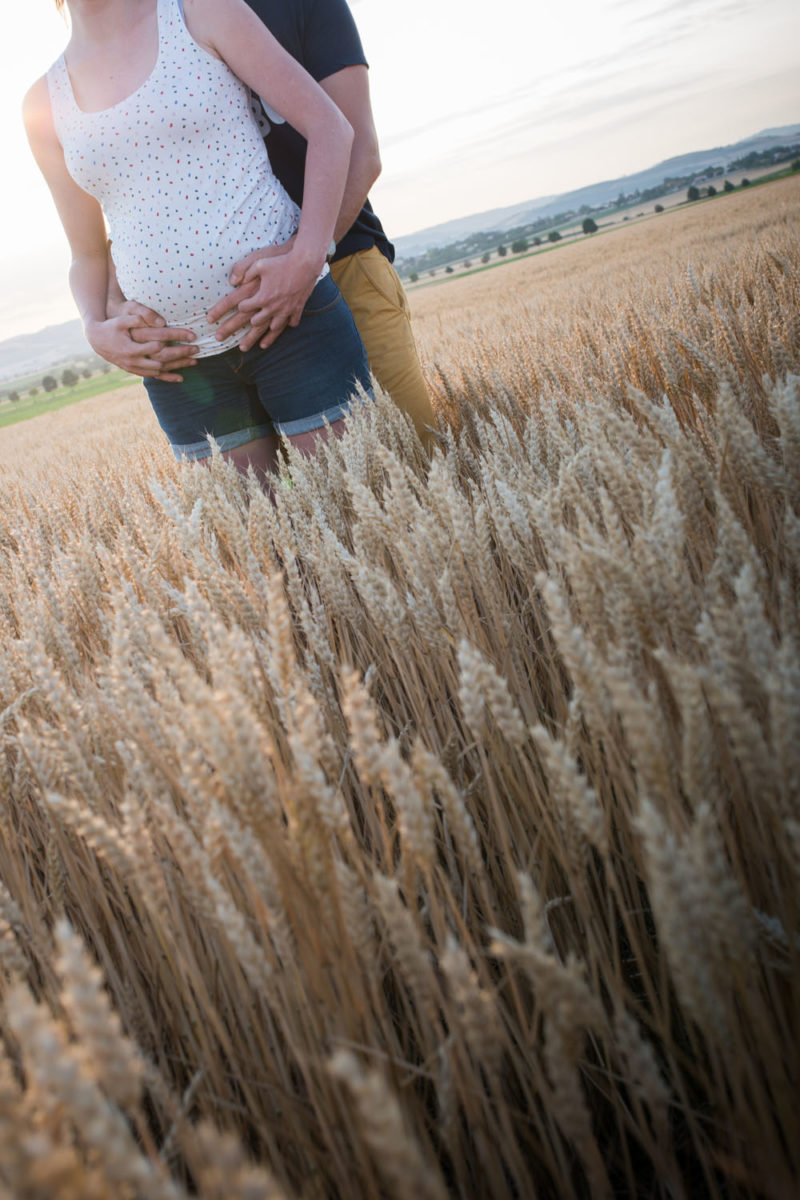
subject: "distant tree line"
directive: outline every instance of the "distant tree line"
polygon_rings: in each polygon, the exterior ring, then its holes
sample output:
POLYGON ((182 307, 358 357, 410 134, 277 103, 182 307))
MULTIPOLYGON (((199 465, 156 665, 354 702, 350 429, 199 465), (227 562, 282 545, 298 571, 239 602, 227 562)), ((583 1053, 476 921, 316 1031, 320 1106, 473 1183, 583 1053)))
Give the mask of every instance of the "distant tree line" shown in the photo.
MULTIPOLYGON (((710 184, 702 189, 697 186, 693 185, 688 188, 686 197, 687 201, 692 202, 699 200, 702 196, 713 197, 718 194, 718 189, 712 184, 710 184)), ((728 193, 732 192, 736 189, 734 185, 730 180, 725 179, 723 187, 723 192, 728 193)), ((743 177, 739 185, 743 188, 749 187, 750 183, 749 178, 743 177)), ((656 211, 663 211, 660 205, 655 205, 656 211)))
POLYGON ((800 142, 786 146, 782 145, 769 150, 759 151, 752 151, 740 158, 728 164, 728 171, 743 170, 752 170, 757 167, 768 166, 790 160, 800 152, 800 142))
MULTIPOLYGON (((669 194, 691 188, 699 191, 699 183, 720 178, 728 171, 747 169, 788 160, 800 153, 800 142, 790 146, 780 146, 770 150, 750 153, 728 164, 727 168, 711 164, 685 175, 665 177, 661 183, 648 188, 619 193, 614 202, 595 206, 584 204, 579 207, 539 218, 529 224, 511 229, 506 234, 513 253, 520 253, 514 246, 526 241, 526 249, 540 245, 543 237, 550 241, 560 240, 551 236, 561 227, 579 218, 608 212, 655 200, 669 194)), ((396 265, 400 273, 414 282, 425 272, 435 275, 437 269, 467 259, 478 258, 484 264, 490 261, 493 251, 504 257, 496 243, 497 230, 472 234, 467 238, 429 249, 421 254, 397 260, 396 265)), ((725 191, 733 190, 733 185, 727 179, 723 185, 725 191)), ((656 205, 655 211, 663 211, 663 206, 656 205)))
POLYGON ((107 374, 112 370, 111 365, 95 354, 91 359, 75 362, 64 367, 59 374, 51 373, 45 374, 38 383, 31 383, 26 381, 18 382, 11 390, 0 392, 0 401, 7 401, 14 404, 19 402, 25 392, 30 398, 39 395, 40 387, 48 396, 60 387, 73 388, 82 379, 89 379, 96 373, 107 374))
POLYGON ((543 234, 554 226, 566 223, 577 215, 573 209, 552 216, 540 218, 527 225, 513 228, 507 231, 506 240, 497 244, 497 230, 473 234, 469 238, 430 249, 419 255, 397 260, 396 265, 401 274, 415 282, 414 275, 418 278, 424 273, 430 274, 432 270, 457 262, 475 258, 486 264, 495 252, 501 258, 507 256, 510 244, 511 253, 521 253, 533 246, 541 245, 541 238, 537 234, 543 234))

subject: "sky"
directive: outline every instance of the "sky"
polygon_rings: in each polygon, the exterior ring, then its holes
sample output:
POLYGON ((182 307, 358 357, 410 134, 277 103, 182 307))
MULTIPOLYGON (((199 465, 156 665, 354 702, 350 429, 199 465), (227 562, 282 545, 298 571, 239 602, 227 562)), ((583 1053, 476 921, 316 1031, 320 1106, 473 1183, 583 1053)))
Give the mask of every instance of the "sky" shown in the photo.
MULTIPOLYGON (((561 5, 523 0, 350 0, 369 61, 372 101, 382 149, 383 171, 371 197, 389 235, 399 236, 464 215, 555 194, 645 168, 673 155, 730 143, 767 128, 800 123, 800 0, 579 0, 561 5)), ((68 31, 52 0, 19 0, 6 6, 0 58, 0 106, 5 186, 0 192, 0 340, 76 316, 66 283, 69 255, 50 197, 27 148, 19 114, 23 93, 63 49, 68 31)))

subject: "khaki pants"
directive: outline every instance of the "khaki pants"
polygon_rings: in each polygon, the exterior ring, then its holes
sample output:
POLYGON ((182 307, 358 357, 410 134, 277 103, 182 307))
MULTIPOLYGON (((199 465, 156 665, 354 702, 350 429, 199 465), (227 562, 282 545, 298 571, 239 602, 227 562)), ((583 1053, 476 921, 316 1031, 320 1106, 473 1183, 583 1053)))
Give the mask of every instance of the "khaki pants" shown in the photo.
POLYGON ((430 450, 434 440, 426 427, 436 425, 430 398, 419 361, 411 327, 408 301, 396 271, 385 257, 375 246, 355 253, 330 265, 333 278, 345 297, 365 346, 371 370, 380 384, 402 411, 408 413, 423 444, 430 450))

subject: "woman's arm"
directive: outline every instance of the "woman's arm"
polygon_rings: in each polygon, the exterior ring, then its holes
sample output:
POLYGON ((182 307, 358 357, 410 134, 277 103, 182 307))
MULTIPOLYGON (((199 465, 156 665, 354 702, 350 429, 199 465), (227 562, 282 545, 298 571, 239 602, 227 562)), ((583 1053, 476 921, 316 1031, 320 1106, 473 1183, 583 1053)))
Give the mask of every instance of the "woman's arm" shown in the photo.
POLYGON ((324 264, 340 210, 349 164, 353 133, 349 122, 326 94, 272 36, 262 22, 242 0, 185 0, 184 7, 187 26, 194 39, 211 53, 222 59, 239 78, 259 94, 306 138, 308 145, 304 182, 304 200, 298 232, 289 253, 256 261, 247 276, 260 278, 260 287, 254 298, 241 304, 255 314, 260 325, 269 322, 273 331, 299 322, 303 307, 324 264))
POLYGON ((70 269, 70 285, 80 314, 86 328, 105 319, 105 301, 107 289, 106 232, 101 209, 98 203, 73 181, 66 167, 62 148, 55 132, 46 81, 41 78, 28 93, 23 104, 23 117, 29 142, 36 161, 49 187, 72 251, 72 263, 70 269))
POLYGON ((160 347, 160 342, 152 340, 140 345, 131 339, 130 330, 142 323, 141 317, 131 314, 106 319, 108 280, 107 236, 102 211, 98 202, 74 182, 67 168, 62 148, 55 131, 46 80, 42 77, 29 91, 23 103, 23 117, 29 142, 36 161, 50 189, 72 252, 69 280, 87 339, 95 352, 105 359, 134 374, 153 375, 164 371, 164 364, 151 357, 160 347))
MULTIPOLYGON (((320 80, 320 86, 339 108, 353 128, 354 136, 345 188, 333 236, 337 242, 347 233, 357 218, 381 169, 380 151, 372 112, 367 66, 358 64, 346 67, 320 80)), ((218 336, 222 338, 246 329, 250 317, 250 327, 239 343, 240 350, 246 351, 257 343, 266 348, 276 337, 269 333, 247 311, 238 311, 242 301, 250 299, 257 289, 253 282, 242 285, 251 264, 264 256, 265 251, 257 249, 235 264, 230 276, 233 291, 221 299, 208 314, 210 322, 221 320, 218 336)))

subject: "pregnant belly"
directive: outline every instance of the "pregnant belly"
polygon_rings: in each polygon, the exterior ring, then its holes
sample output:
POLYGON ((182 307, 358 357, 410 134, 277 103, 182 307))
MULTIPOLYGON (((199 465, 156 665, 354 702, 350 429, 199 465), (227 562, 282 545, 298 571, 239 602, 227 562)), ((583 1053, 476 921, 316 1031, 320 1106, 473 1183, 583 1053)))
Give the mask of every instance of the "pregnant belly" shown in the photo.
POLYGON ((212 325, 207 318, 208 311, 232 289, 228 276, 235 262, 256 247, 246 247, 237 257, 226 256, 224 261, 204 256, 202 260, 185 262, 185 255, 174 255, 173 263, 167 251, 157 263, 116 263, 118 279, 123 292, 128 298, 136 300, 157 312, 171 326, 189 329, 194 333, 199 357, 207 356, 235 346, 243 335, 242 331, 222 342, 216 339, 217 325, 212 325))
POLYGON ((238 344, 244 330, 221 342, 216 339, 217 325, 211 325, 207 318, 208 311, 232 290, 229 277, 234 264, 256 249, 285 243, 297 229, 299 210, 286 196, 285 202, 260 195, 255 188, 250 200, 223 227, 206 226, 184 231, 182 227, 144 234, 142 230, 125 229, 119 238, 112 236, 112 251, 120 287, 127 298, 136 300, 154 310, 171 326, 189 329, 194 333, 199 357, 215 354, 238 344))

